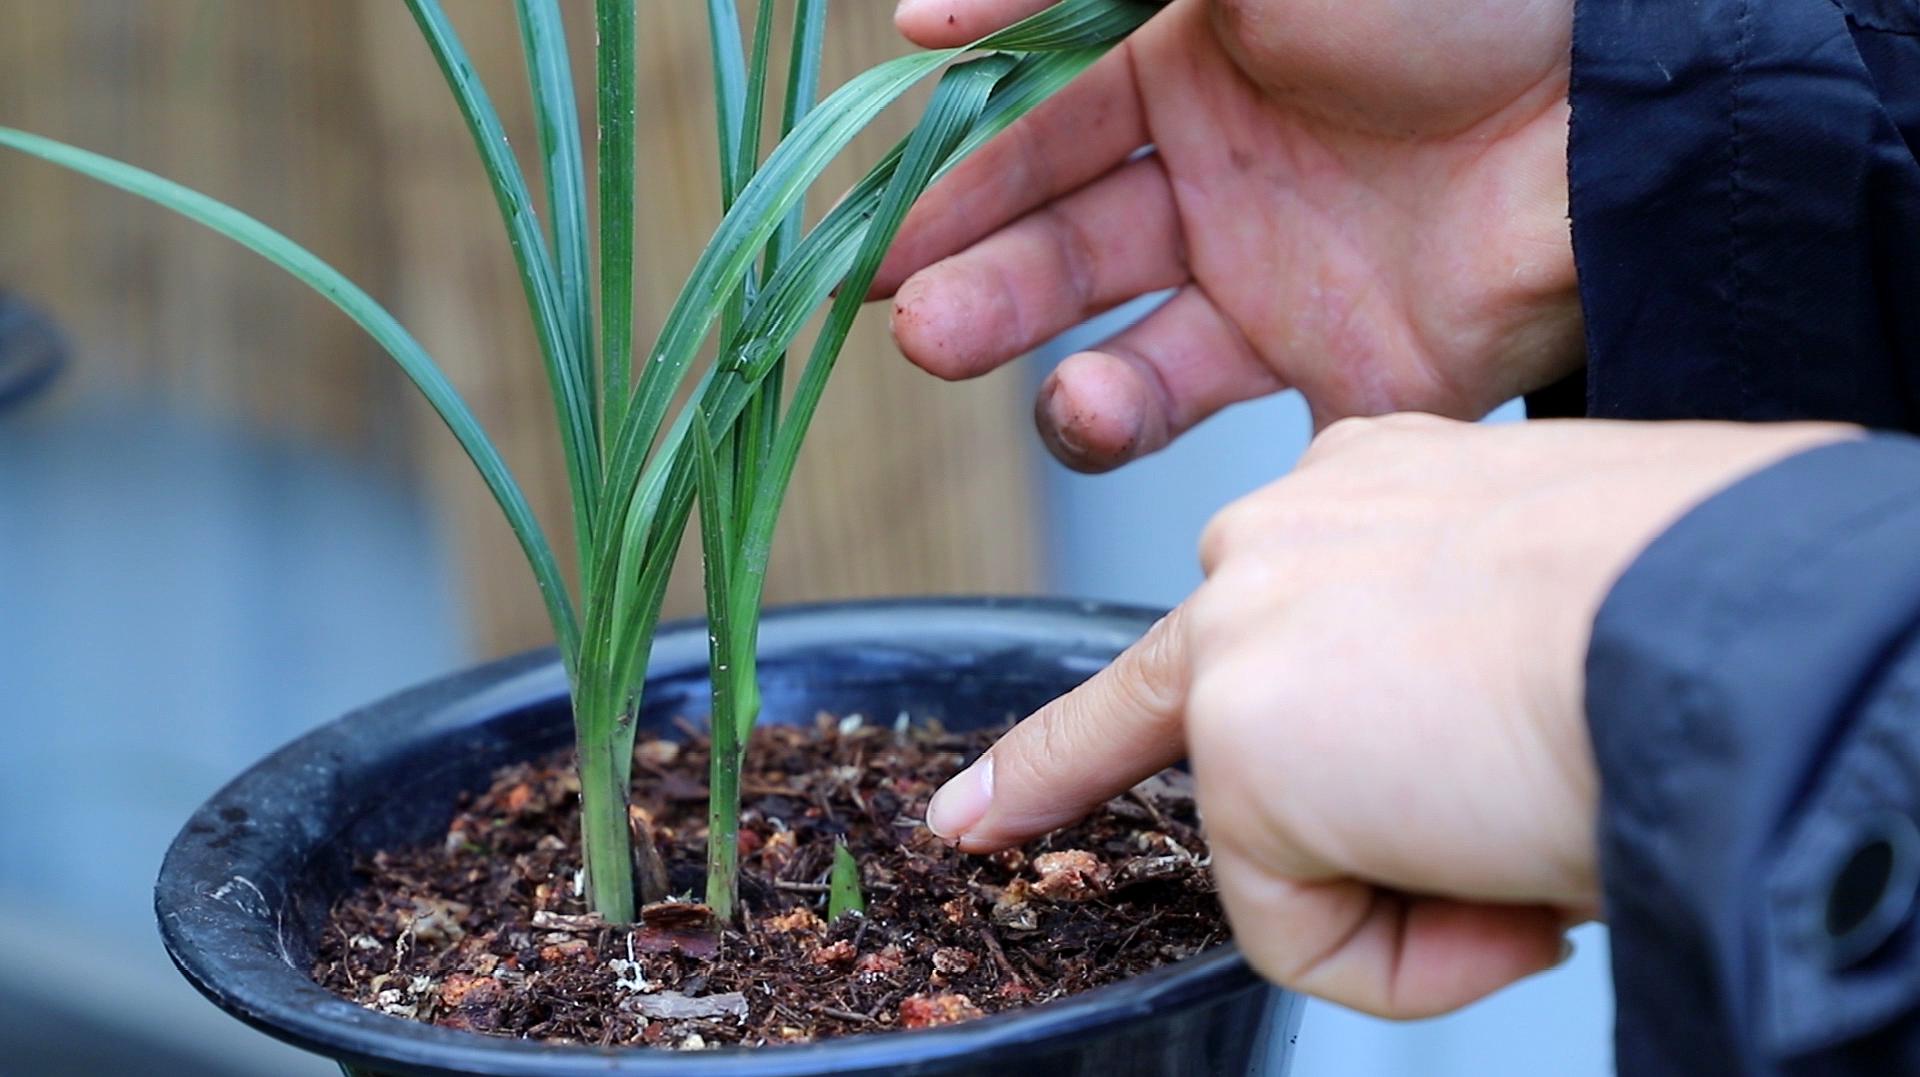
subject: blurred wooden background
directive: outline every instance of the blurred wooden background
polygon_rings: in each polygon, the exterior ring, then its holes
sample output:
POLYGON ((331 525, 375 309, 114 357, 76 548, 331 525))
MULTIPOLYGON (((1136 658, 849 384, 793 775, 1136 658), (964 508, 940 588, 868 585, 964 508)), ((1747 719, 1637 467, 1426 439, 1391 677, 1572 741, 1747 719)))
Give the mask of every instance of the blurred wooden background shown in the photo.
MULTIPOLYGON (((0 121, 128 160, 227 200, 304 242, 390 306, 447 369, 510 460, 563 551, 565 485, 544 386, 513 267, 478 160, 436 68, 399 0, 0 0, 0 121)), ((476 650, 489 655, 546 641, 547 631, 511 536, 456 446, 381 353, 344 316, 256 257, 158 209, 17 155, 0 153, 0 285, 53 308, 77 345, 64 394, 131 392, 269 427, 407 473, 435 500, 465 568, 476 650)), ((780 528, 768 593, 772 602, 890 593, 1021 591, 1037 573, 1026 387, 1010 372, 960 387, 936 383, 898 358, 877 309, 861 320, 817 420, 780 528)), ((692 0, 643 2, 638 310, 643 345, 718 218, 704 5, 692 0)), ((533 146, 513 10, 507 0, 454 0, 448 5, 520 148, 533 146)), ((828 47, 827 86, 901 49, 883 3, 845 0, 835 5, 828 47)), ((910 125, 917 97, 863 136, 821 189, 839 191, 910 125)), ((582 103, 590 107, 591 3, 566 2, 582 103)), ((669 612, 699 610, 696 554, 686 554, 669 612)))

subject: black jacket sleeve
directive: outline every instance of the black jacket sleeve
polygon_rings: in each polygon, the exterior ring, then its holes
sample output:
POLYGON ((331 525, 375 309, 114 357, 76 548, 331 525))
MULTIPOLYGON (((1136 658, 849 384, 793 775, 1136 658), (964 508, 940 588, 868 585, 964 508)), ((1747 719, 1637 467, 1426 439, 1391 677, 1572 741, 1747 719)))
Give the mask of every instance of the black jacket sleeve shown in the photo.
POLYGON ((1600 854, 1616 981, 1618 1071, 1636 1077, 1682 1074, 1881 1075, 1920 1073, 1920 927, 1914 922, 1920 879, 1920 536, 1920 439, 1885 435, 1801 454, 1743 481, 1694 510, 1640 557, 1610 593, 1598 618, 1588 658, 1588 716, 1602 787, 1600 854))
POLYGON ((1911 0, 1576 0, 1571 93, 1570 204, 1580 293, 1587 320, 1589 414, 1611 418, 1819 418, 1910 430, 1920 428, 1920 170, 1911 147, 1920 144, 1920 5, 1911 0))
MULTIPOLYGON (((1787 460, 1699 507, 1638 560, 1605 602, 1589 654, 1588 713, 1602 781, 1601 858, 1616 977, 1618 1072, 1635 1077, 1681 1074, 1880 1075, 1920 1071, 1920 442, 1886 435, 1787 460)), ((1576 0, 1569 174, 1575 250, 1588 340, 1585 410, 1603 418, 1845 419, 1884 429, 1920 430, 1920 2, 1909 0, 1576 0)))

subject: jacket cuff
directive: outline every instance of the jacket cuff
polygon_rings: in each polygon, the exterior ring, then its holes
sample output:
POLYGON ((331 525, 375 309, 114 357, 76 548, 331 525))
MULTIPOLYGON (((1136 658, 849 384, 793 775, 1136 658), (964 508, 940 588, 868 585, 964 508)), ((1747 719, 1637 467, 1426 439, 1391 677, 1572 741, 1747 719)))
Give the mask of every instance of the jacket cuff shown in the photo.
POLYGON ((1920 1002, 1920 942, 1900 905, 1884 938, 1837 937, 1868 898, 1880 860, 1847 865, 1874 842, 1906 843, 1888 855, 1911 858, 1885 879, 1910 902, 1920 877, 1920 835, 1886 835, 1920 815, 1920 499, 1920 440, 1888 436, 1816 448, 1748 477, 1692 511, 1645 551, 1610 592, 1597 618, 1587 663, 1587 710, 1601 786, 1599 849, 1616 978, 1620 1072, 1763 1073, 1776 1061, 1859 1036, 1920 1002))

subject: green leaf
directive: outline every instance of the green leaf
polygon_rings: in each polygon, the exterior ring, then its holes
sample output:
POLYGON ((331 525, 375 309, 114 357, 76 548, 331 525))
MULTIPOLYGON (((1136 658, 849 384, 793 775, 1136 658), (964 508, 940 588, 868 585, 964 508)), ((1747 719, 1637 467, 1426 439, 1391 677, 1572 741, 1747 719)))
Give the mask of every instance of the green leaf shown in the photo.
POLYGON ((556 264, 559 297, 568 317, 566 326, 574 360, 583 372, 590 416, 594 407, 594 342, 592 287, 585 169, 570 62, 558 0, 517 0, 517 10, 543 162, 552 256, 556 264))
MULTIPOLYGON (((810 113, 769 158, 738 198, 693 268, 650 353, 610 459, 606 480, 617 488, 633 484, 646 449, 656 440, 684 375, 733 290, 738 287, 767 239, 831 160, 882 108, 943 63, 954 50, 897 58, 855 77, 810 113)), ((610 495, 606 505, 615 512, 623 508, 610 495)))
POLYGON ((707 0, 710 51, 712 60, 723 212, 731 208, 737 198, 739 174, 736 169, 745 103, 747 77, 744 49, 740 34, 739 16, 734 0, 707 0))
MULTIPOLYGON (((692 394, 707 411, 714 433, 727 431, 782 351, 846 272, 868 229, 868 222, 901 154, 898 147, 811 233, 761 293, 741 338, 724 349, 722 377, 709 370, 692 394)), ((609 498, 609 527, 621 537, 603 546, 603 576, 618 592, 631 590, 663 509, 683 515, 693 493, 693 476, 684 441, 689 427, 685 410, 663 437, 626 499, 609 498)), ((1080 0, 1118 10, 1124 16, 1100 21, 1092 38, 1063 37, 1059 51, 1022 58, 995 89, 975 125, 939 166, 942 171, 1080 72, 1114 40, 1153 11, 1145 5, 1080 0)), ((707 269, 693 272, 647 366, 652 373, 673 349, 674 322, 711 324, 718 261, 734 250, 743 268, 757 233, 746 206, 737 202, 702 256, 707 269)), ((614 623, 607 628, 626 677, 639 679, 639 641, 649 638, 649 623, 626 594, 614 598, 614 623)), ((781 180, 781 167, 804 169, 789 146, 812 136, 822 121, 816 110, 786 139, 749 185, 771 190, 777 182, 811 182, 810 174, 781 180)), ((614 449, 608 476, 613 485, 637 469, 636 452, 654 441, 640 442, 636 432, 652 426, 631 416, 621 438, 627 450, 614 449)), ((858 79, 830 97, 822 110, 874 88, 895 93, 894 83, 863 83, 858 79)), ((735 592, 735 610, 748 608, 741 594, 758 601, 758 586, 735 592)), ((742 490, 736 503, 754 501, 742 490)))
POLYGON ((759 605, 778 511, 790 483, 800 447, 833 366, 882 261, 910 207, 982 113, 996 83, 1016 66, 1012 57, 990 56, 955 66, 941 78, 922 119, 911 136, 873 214, 852 269, 847 273, 813 348, 753 501, 746 529, 742 534, 737 573, 732 582, 736 614, 745 605, 759 605))
MULTIPOLYGON (((904 140, 877 163, 839 202, 765 285, 739 331, 738 342, 728 351, 744 382, 757 382, 768 374, 768 367, 851 268, 905 145, 904 140)), ((1024 56, 995 88, 980 116, 934 174, 936 180, 962 159, 1086 69, 1106 49, 1094 48, 1024 56)), ((733 412, 721 407, 711 409, 720 422, 731 421, 733 412)))
MULTIPOLYGON (((747 183, 758 163, 772 28, 773 0, 759 0, 751 58, 747 64, 733 157, 723 157, 719 165, 723 172, 731 171, 731 178, 722 186, 736 192, 747 183)), ((757 274, 751 266, 739 286, 734 289, 722 311, 721 336, 723 340, 733 336, 751 294, 757 286, 757 274)), ((749 473, 753 464, 753 442, 742 440, 734 442, 733 465, 739 473, 738 483, 743 485, 750 481, 749 473)))
POLYGON ((724 591, 730 577, 732 538, 731 529, 732 511, 729 475, 719 466, 718 453, 707 422, 702 417, 693 422, 698 499, 701 503, 702 544, 707 563, 708 592, 724 591))
POLYGON ((1117 40, 1158 12, 1162 4, 1149 0, 1064 0, 975 43, 973 49, 1000 50, 1017 53, 1054 51, 1110 43, 1117 40))
POLYGON ((863 913, 866 906, 863 894, 859 867, 845 842, 836 842, 829 883, 829 922, 849 913, 863 913))
POLYGON ((230 206, 134 166, 53 140, 0 126, 0 146, 10 147, 135 195, 181 215, 248 248, 288 272, 348 315, 385 349, 425 397, 468 455, 514 531, 535 577, 570 673, 577 664, 579 643, 574 611, 550 546, 520 488, 467 405, 423 348, 378 302, 329 265, 281 233, 230 206))
POLYGON ((631 355, 633 347, 636 69, 635 64, 635 0, 596 0, 598 160, 600 261, 602 438, 609 438, 622 426, 631 386, 631 355))
MULTIPOLYGON (((616 489, 632 485, 639 473, 641 457, 659 436, 664 419, 688 366, 734 290, 743 280, 757 254, 825 167, 868 122, 912 85, 969 49, 957 48, 916 54, 885 62, 848 81, 800 120, 736 199, 695 266, 652 348, 621 431, 614 439, 606 481, 616 489)), ((1069 0, 975 43, 975 49, 1080 50, 1110 44, 1158 10, 1155 6, 1130 0, 1069 0)), ((609 511, 624 515, 625 501, 609 495, 609 511)))
POLYGON ((758 164, 765 100, 774 0, 759 0, 752 53, 747 69, 735 156, 732 161, 735 190, 742 188, 750 179, 758 164))
POLYGON ((570 345, 568 316, 554 271, 543 245, 539 220, 495 109, 438 0, 406 0, 455 97, 484 164, 520 271, 560 426, 572 500, 576 539, 584 563, 593 543, 600 456, 591 389, 592 372, 570 345))
MULTIPOLYGON (((826 25, 827 0, 798 0, 795 9, 780 136, 784 139, 810 111, 817 99, 826 25)), ((765 271, 771 274, 799 239, 803 223, 801 206, 796 205, 788 214, 768 247, 765 271)))

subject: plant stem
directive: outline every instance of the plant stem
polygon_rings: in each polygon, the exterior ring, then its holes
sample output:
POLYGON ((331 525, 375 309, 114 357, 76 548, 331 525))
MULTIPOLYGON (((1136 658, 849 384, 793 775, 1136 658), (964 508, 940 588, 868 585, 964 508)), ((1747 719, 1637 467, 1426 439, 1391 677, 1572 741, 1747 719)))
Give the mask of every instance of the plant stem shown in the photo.
POLYGON ((716 714, 711 722, 712 731, 708 818, 709 830, 706 901, 720 922, 730 922, 734 915, 737 896, 741 745, 734 722, 725 715, 716 714))
MULTIPOLYGON (((582 834, 588 896, 592 909, 611 924, 631 923, 635 909, 632 873, 632 839, 629 827, 626 788, 611 736, 614 714, 592 716, 587 724, 597 728, 599 735, 581 735, 578 744, 578 765, 581 788, 582 834)), ((615 695, 594 691, 576 694, 576 707, 590 698, 596 707, 615 695)))
POLYGON ((711 695, 710 734, 708 874, 706 900, 721 923, 732 920, 737 892, 739 785, 742 737, 733 716, 740 674, 733 660, 735 640, 730 625, 730 593, 732 536, 731 475, 721 470, 718 453, 735 440, 731 435, 716 448, 705 411, 699 411, 693 423, 707 607, 711 695))

